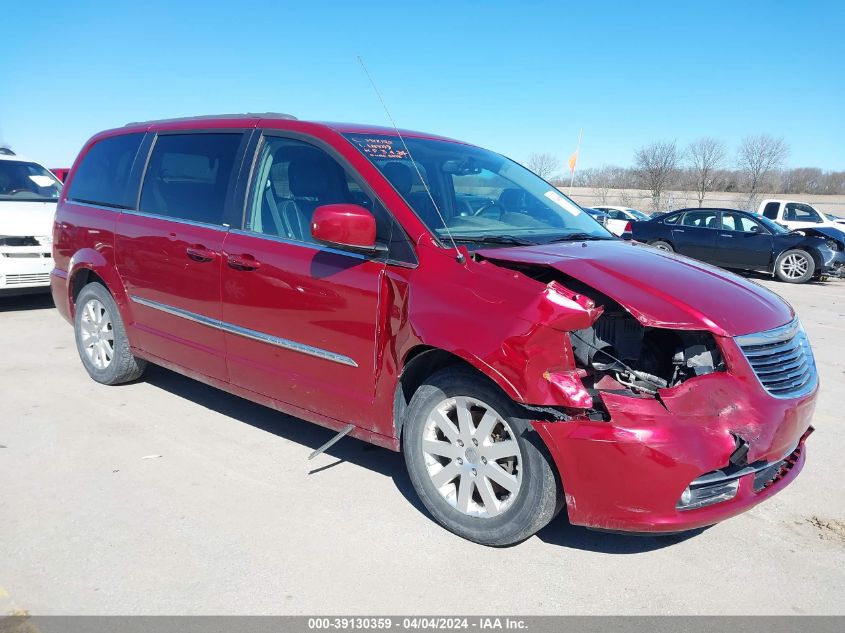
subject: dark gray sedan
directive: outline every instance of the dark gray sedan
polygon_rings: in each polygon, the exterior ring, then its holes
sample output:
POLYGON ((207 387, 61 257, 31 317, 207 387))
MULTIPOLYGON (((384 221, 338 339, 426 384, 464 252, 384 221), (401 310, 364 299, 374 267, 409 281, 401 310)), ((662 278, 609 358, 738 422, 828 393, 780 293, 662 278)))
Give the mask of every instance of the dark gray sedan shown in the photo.
POLYGON ((760 271, 773 274, 783 281, 790 283, 801 283, 824 276, 845 276, 845 234, 836 229, 823 227, 791 231, 765 217, 739 210, 695 208, 670 212, 644 222, 637 222, 632 225, 633 239, 669 252, 677 252, 727 269, 760 271))

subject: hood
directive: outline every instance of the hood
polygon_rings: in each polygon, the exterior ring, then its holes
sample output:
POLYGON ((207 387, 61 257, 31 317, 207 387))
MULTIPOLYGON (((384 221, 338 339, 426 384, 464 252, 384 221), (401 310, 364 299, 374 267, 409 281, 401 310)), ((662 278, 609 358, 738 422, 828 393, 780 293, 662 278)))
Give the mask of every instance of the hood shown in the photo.
POLYGON ((4 200, 0 200, 0 235, 9 236, 52 236, 53 224, 56 208, 56 202, 23 202, 4 200))
POLYGON ((835 240, 845 245, 845 225, 842 229, 832 226, 822 226, 818 227, 812 227, 797 229, 806 236, 818 237, 835 240))
POLYGON ((475 252, 486 259, 551 267, 594 288, 619 303, 644 325, 674 329, 707 330, 722 336, 735 336, 768 330, 788 323, 794 316, 791 307, 780 297, 755 283, 700 262, 638 244, 614 241, 580 242, 481 250, 475 252))

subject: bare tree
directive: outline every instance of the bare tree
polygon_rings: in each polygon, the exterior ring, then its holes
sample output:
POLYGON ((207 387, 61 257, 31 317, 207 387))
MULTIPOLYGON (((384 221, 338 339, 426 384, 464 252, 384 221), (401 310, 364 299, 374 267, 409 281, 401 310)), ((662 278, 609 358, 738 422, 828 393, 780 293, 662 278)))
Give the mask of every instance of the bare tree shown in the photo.
POLYGON ((632 207, 635 203, 635 199, 632 193, 627 190, 623 188, 616 192, 616 196, 619 204, 626 207, 632 207))
POLYGON ((547 153, 533 153, 528 157, 527 166, 529 169, 545 180, 549 180, 561 166, 560 160, 556 158, 553 154, 547 153))
POLYGON ((686 150, 691 169, 692 182, 698 198, 698 206, 702 208, 707 192, 713 190, 717 174, 725 159, 726 153, 724 143, 716 139, 708 137, 703 137, 691 143, 686 150))
POLYGON ((785 193, 797 193, 810 194, 823 193, 824 179, 824 172, 818 168, 803 167, 781 171, 781 191, 785 193))
POLYGON ((602 204, 608 204, 613 196, 614 190, 624 189, 628 179, 628 170, 621 167, 609 165, 584 171, 582 175, 586 176, 584 182, 585 186, 591 187, 593 196, 602 204))
POLYGON ((827 194, 841 194, 845 193, 845 171, 832 171, 824 174, 821 183, 821 190, 827 194))
POLYGON ((737 165, 746 180, 748 187, 748 202, 749 208, 754 208, 760 189, 768 175, 781 166, 789 152, 789 148, 784 139, 762 134, 755 136, 748 136, 743 139, 738 150, 737 165))
POLYGON ((609 194, 614 185, 609 166, 604 166, 597 169, 593 169, 586 173, 585 184, 591 187, 593 195, 597 198, 598 202, 602 204, 607 204, 609 194))
POLYGON ((657 142, 639 149, 635 154, 635 169, 639 179, 652 196, 652 207, 657 212, 660 208, 662 195, 670 181, 676 174, 679 158, 676 142, 674 141, 657 142))

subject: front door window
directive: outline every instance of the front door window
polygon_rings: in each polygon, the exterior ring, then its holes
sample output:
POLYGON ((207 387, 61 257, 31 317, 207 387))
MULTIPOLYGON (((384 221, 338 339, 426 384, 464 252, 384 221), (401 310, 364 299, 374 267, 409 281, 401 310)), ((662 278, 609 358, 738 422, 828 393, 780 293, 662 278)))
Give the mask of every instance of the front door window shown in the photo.
POLYGON ((810 223, 821 223, 822 219, 817 211, 812 207, 808 205, 800 203, 787 203, 785 207, 785 212, 784 216, 786 221, 810 223))
POLYGON ((375 216, 377 229, 376 238, 379 243, 389 246, 391 259, 402 261, 413 261, 413 253, 405 233, 380 203, 367 193, 358 180, 322 149, 298 140, 270 137, 265 140, 260 152, 245 223, 246 230, 298 242, 314 244, 310 229, 314 212, 318 206, 341 203, 354 204, 367 208, 375 216))

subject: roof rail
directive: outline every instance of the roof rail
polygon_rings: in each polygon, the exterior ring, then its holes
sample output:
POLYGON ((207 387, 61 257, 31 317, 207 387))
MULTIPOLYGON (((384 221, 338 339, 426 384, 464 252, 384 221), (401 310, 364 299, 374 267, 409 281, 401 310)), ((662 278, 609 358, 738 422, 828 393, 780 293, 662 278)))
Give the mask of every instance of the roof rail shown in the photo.
POLYGON ((248 118, 297 120, 297 117, 286 113, 268 112, 263 113, 244 113, 204 115, 153 120, 132 122, 127 123, 126 126, 132 126, 146 124, 197 121, 205 120, 226 119, 248 118))
POLYGON ((17 154, 9 148, 7 147, 0 147, 0 155, 14 156, 17 154))

